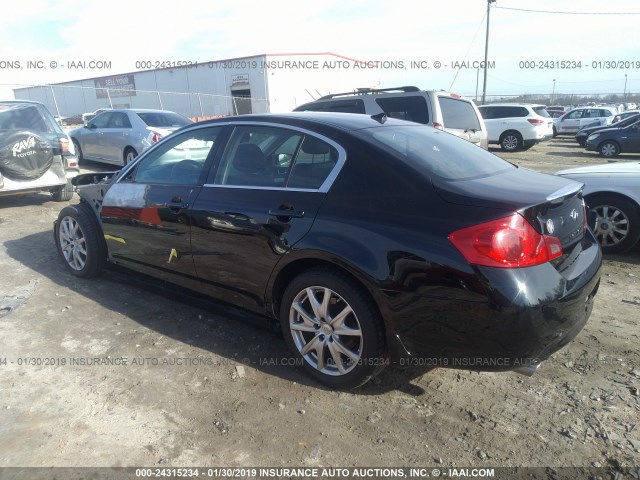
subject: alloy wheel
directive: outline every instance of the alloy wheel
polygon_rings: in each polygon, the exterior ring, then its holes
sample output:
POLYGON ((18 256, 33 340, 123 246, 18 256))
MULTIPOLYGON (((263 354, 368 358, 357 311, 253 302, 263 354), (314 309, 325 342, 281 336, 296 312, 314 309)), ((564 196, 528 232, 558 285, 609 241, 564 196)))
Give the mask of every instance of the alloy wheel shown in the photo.
POLYGON ((596 214, 594 232, 603 247, 617 245, 625 239, 629 233, 629 219, 623 211, 616 207, 609 205, 599 205, 592 209, 596 214))
POLYGON ((334 291, 328 288, 319 286, 311 286, 299 292, 291 304, 289 316, 289 327, 295 346, 309 365, 326 375, 339 376, 347 374, 357 366, 362 356, 363 342, 361 325, 351 306, 339 295, 334 291))
POLYGON ((79 271, 83 269, 87 260, 87 254, 85 238, 81 228, 77 220, 67 215, 61 220, 59 230, 59 241, 62 254, 65 260, 72 269, 79 271))

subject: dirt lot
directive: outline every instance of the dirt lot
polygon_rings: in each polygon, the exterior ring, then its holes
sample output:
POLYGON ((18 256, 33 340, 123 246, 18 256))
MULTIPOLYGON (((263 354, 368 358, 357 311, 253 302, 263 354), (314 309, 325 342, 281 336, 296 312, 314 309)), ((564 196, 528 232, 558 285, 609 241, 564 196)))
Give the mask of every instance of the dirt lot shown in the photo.
MULTIPOLYGON (((97 280, 81 281, 66 273, 55 251, 51 225, 62 206, 43 194, 0 199, 0 363, 0 407, 0 466, 387 466, 436 465, 466 467, 499 466, 637 466, 640 462, 640 359, 638 320, 640 316, 640 247, 625 255, 606 258, 601 285, 589 324, 569 346, 555 355, 531 378, 511 373, 479 373, 439 369, 428 371, 387 371, 373 383, 351 393, 331 392, 314 383, 297 367, 286 364, 289 357, 283 341, 246 313, 144 285, 116 270, 97 280), (126 357, 127 365, 85 364, 109 357, 114 364, 126 357)), ((548 172, 575 165, 602 163, 600 157, 583 151, 571 139, 557 139, 525 152, 500 156, 526 167, 548 172)), ((621 156, 618 161, 638 161, 638 156, 621 156)))

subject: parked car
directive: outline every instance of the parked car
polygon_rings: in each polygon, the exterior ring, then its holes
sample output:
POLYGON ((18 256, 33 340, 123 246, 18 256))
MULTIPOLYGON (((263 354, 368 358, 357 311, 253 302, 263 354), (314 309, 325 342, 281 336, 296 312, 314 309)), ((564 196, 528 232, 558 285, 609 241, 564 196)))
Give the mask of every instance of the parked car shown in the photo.
POLYGON ((114 109, 99 114, 84 127, 72 130, 69 134, 75 146, 79 161, 89 160, 120 165, 125 165, 147 148, 179 128, 194 122, 189 119, 171 111, 140 109, 114 109))
POLYGON ((231 304, 278 319, 286 342, 315 379, 334 387, 355 386, 375 376, 389 361, 406 365, 428 359, 437 365, 478 370, 515 370, 532 374, 540 362, 571 340, 586 323, 599 282, 602 250, 587 227, 580 183, 519 168, 453 135, 431 127, 377 115, 316 113, 293 113, 282 115, 247 115, 207 121, 188 126, 161 141, 118 172, 76 178, 81 203, 62 209, 54 226, 57 247, 68 271, 79 278, 96 276, 107 261, 203 292, 231 304))
POLYGON ((432 90, 424 91, 414 86, 379 89, 360 88, 355 92, 350 92, 327 95, 315 101, 297 107, 294 111, 305 111, 355 113, 373 115, 385 113, 388 117, 406 120, 429 125, 446 131, 487 149, 487 132, 481 116, 475 104, 470 100, 453 93, 432 90))
POLYGON ((587 150, 596 151, 602 156, 607 157, 614 157, 621 153, 640 153, 640 120, 621 128, 607 128, 588 135, 585 146, 587 150))
MULTIPOLYGON (((630 125, 636 122, 640 119, 640 111, 635 111, 630 115, 625 117, 627 118, 615 122, 610 125, 603 126, 599 125, 588 127, 583 128, 577 132, 575 137, 577 141, 583 148, 586 144, 587 139, 591 134, 605 129, 612 128, 622 128, 630 125)), ((622 117, 622 114, 620 114, 615 117, 622 117)))
POLYGON ((499 144, 503 151, 513 151, 530 148, 537 143, 551 138, 553 133, 553 121, 543 105, 508 103, 481 105, 479 109, 487 128, 489 144, 499 144))
POLYGON ((595 107, 591 108, 577 108, 566 113, 561 117, 554 119, 553 132, 553 136, 570 134, 574 134, 583 127, 597 123, 600 125, 607 125, 611 124, 614 116, 617 112, 614 109, 606 107, 595 107))
POLYGON ((43 104, 31 101, 13 100, 11 101, 0 101, 0 196, 23 194, 41 191, 50 192, 55 201, 69 201, 74 193, 71 179, 80 173, 71 141, 55 120, 53 116, 43 104))
POLYGON ((616 123, 629 117, 637 115, 640 111, 640 110, 629 110, 616 114, 618 115, 615 115, 612 121, 612 125, 616 123))
POLYGON ((640 238, 640 162, 618 162, 570 169, 557 172, 558 175, 584 183, 584 194, 586 202, 592 213, 590 224, 601 245, 603 252, 608 253, 623 253, 634 247, 640 238))
POLYGON ((565 111, 563 110, 551 110, 547 109, 546 108, 547 112, 551 118, 558 118, 564 115, 565 111))

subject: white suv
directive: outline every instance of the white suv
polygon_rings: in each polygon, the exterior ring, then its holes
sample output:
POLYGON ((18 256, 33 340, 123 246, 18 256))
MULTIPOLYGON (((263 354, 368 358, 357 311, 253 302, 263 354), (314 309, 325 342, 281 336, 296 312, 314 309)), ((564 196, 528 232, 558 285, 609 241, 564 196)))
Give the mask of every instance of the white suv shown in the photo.
POLYGON ((529 148, 541 141, 551 138, 553 134, 553 120, 547 112, 544 105, 505 103, 479 106, 479 110, 483 117, 488 133, 489 144, 499 144, 504 151, 514 151, 529 148))
POLYGON ((565 134, 574 134, 579 130, 587 126, 608 125, 612 123, 613 119, 617 112, 614 108, 601 106, 599 107, 593 107, 577 108, 570 111, 558 118, 554 118, 553 136, 565 134))
POLYGON ((432 90, 424 91, 414 86, 379 89, 361 88, 354 92, 350 92, 327 95, 315 101, 297 107, 294 111, 316 111, 350 113, 356 113, 372 115, 385 114, 389 117, 401 119, 429 125, 446 131, 482 147, 487 149, 487 132, 481 116, 475 104, 470 100, 453 93, 432 90))

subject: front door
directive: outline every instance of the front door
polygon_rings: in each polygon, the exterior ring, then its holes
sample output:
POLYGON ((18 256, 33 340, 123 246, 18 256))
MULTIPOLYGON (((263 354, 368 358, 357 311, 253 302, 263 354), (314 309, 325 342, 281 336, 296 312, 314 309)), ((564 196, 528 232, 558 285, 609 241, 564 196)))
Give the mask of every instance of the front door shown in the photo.
POLYGON ((180 276, 195 277, 195 270, 192 257, 190 236, 191 222, 189 211, 191 204, 198 194, 214 156, 219 136, 223 127, 197 128, 181 134, 143 155, 131 170, 106 192, 101 211, 104 235, 113 261, 124 263, 130 267, 161 278, 180 276))

